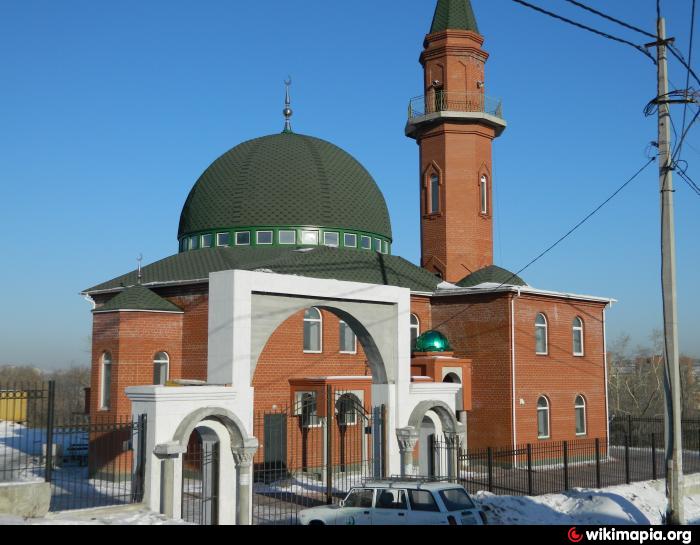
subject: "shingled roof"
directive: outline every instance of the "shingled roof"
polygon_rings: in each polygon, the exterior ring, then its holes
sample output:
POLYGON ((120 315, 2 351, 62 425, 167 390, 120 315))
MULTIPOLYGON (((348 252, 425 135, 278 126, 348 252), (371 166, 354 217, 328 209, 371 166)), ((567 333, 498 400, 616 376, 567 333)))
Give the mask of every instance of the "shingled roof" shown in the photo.
MULTIPOLYGON (((383 285, 389 285, 407 288, 414 292, 431 293, 435 291, 440 280, 430 272, 415 265, 400 257, 369 251, 324 247, 307 248, 247 247, 217 248, 180 253, 144 267, 142 271, 144 285, 152 287, 177 283, 208 282, 209 273, 230 270, 268 271, 273 273, 383 285)), ((87 294, 114 291, 137 283, 137 270, 85 290, 87 294)))
POLYGON ((467 30, 479 33, 477 22, 471 4, 470 0, 439 0, 436 9, 431 28, 431 33, 440 32, 446 30, 467 30))
POLYGON ((105 312, 126 311, 176 312, 182 312, 182 310, 174 304, 164 299, 146 287, 137 284, 129 287, 120 293, 101 307, 97 308, 94 312, 99 313, 105 312))

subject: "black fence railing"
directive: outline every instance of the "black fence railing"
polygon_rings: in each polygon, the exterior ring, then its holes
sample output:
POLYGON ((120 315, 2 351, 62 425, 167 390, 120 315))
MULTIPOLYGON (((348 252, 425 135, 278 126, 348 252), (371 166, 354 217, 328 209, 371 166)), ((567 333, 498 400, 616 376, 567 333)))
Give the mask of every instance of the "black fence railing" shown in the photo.
MULTIPOLYGON (((472 493, 483 490, 502 495, 538 495, 561 492, 575 488, 599 488, 665 478, 664 459, 664 425, 662 419, 623 418, 611 419, 609 440, 598 438, 522 445, 516 448, 458 449, 456 478, 472 493)), ((683 424, 684 438, 683 462, 685 474, 700 473, 700 421, 688 420, 683 424)), ((450 460, 451 444, 437 442, 433 454, 435 460, 450 460)))
POLYGON ((51 483, 51 511, 59 511, 135 503, 143 500, 146 418, 142 416, 136 420, 129 418, 102 418, 98 421, 92 421, 84 414, 63 420, 57 418, 55 408, 58 394, 54 382, 37 384, 20 384, 0 385, 0 483, 42 481, 51 483))

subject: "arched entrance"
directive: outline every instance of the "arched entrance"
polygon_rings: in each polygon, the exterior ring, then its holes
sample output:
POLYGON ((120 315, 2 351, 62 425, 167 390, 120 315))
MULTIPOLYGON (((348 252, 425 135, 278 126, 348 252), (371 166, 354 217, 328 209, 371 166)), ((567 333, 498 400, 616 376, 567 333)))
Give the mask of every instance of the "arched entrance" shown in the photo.
POLYGON ((187 450, 183 455, 182 466, 182 518, 187 522, 200 525, 218 525, 219 505, 220 445, 219 436, 210 428, 201 426, 193 430, 188 441, 187 450))

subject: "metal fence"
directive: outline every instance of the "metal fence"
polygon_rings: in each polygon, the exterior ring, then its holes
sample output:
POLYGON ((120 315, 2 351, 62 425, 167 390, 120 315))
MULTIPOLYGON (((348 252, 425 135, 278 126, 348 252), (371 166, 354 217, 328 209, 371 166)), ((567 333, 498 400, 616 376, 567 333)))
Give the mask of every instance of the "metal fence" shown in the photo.
MULTIPOLYGON (((665 478, 663 419, 613 418, 610 427, 610 439, 589 439, 521 445, 517 447, 459 450, 457 457, 457 480, 472 493, 483 490, 502 495, 538 495, 562 492, 574 488, 599 488, 665 478)), ((689 474, 700 472, 700 421, 688 420, 684 422, 684 473, 689 474)), ((434 459, 449 459, 452 446, 443 442, 435 442, 434 459)))
POLYGON ((503 119, 503 105, 500 99, 490 97, 478 92, 467 93, 463 92, 450 92, 439 90, 433 90, 427 95, 412 98, 409 103, 408 112, 409 120, 440 112, 485 113, 503 119))
POLYGON ((59 511, 135 503, 142 501, 143 489, 146 420, 144 415, 135 421, 130 418, 90 420, 86 415, 77 415, 66 421, 56 420, 55 411, 57 393, 54 382, 35 384, 20 384, 0 385, 0 482, 51 482, 51 511, 59 511), (142 456, 135 456, 137 450, 142 456))
POLYGON ((351 487, 367 479, 383 476, 385 471, 384 411, 382 407, 366 410, 356 393, 329 389, 303 395, 291 407, 257 414, 254 421, 255 435, 262 443, 254 462, 253 523, 259 525, 280 525, 297 524, 300 510, 311 507, 335 503, 344 498, 351 487))

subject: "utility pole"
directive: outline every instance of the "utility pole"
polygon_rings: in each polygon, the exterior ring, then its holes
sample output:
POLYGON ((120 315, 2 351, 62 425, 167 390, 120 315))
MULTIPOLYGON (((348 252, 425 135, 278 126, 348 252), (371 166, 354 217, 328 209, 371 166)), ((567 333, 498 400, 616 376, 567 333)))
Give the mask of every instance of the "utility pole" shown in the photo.
POLYGON ((673 160, 671 149, 670 105, 668 83, 667 45, 674 40, 666 38, 665 18, 658 18, 658 41, 648 46, 657 46, 658 70, 658 130, 662 235, 662 273, 664 328, 665 364, 664 382, 665 394, 666 492, 668 500, 667 515, 667 524, 680 525, 685 523, 683 499, 684 487, 682 456, 682 424, 681 387, 678 344, 675 231, 674 217, 673 160))

